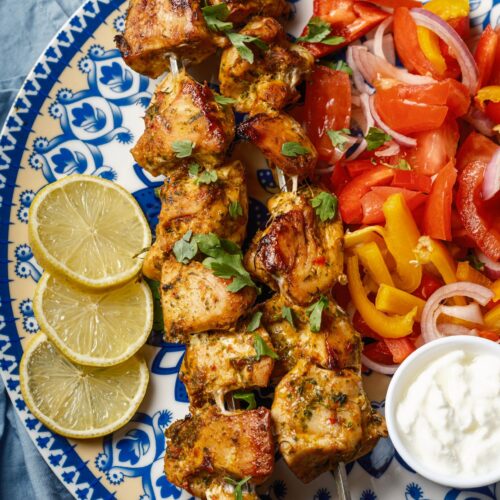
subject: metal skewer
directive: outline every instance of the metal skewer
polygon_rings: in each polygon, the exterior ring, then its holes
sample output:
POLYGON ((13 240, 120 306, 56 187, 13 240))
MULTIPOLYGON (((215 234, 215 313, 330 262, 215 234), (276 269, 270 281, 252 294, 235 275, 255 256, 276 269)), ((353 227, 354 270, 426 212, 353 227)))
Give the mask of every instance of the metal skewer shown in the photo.
POLYGON ((336 483, 337 491, 339 500, 351 500, 351 497, 347 477, 347 473, 344 462, 339 462, 332 472, 336 483))

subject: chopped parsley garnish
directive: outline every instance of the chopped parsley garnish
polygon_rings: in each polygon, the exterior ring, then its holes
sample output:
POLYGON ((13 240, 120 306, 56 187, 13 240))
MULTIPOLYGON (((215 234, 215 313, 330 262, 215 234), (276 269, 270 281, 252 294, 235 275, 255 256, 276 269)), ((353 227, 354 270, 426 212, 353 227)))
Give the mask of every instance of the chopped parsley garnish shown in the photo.
POLYGON ((208 28, 213 31, 227 32, 233 28, 233 23, 226 21, 230 13, 228 6, 224 2, 216 5, 206 6, 201 9, 208 28))
POLYGON ((246 328, 247 332, 253 332, 259 328, 261 320, 263 313, 259 311, 258 311, 253 314, 251 319, 246 328))
POLYGON ((242 400, 246 402, 247 404, 246 410, 252 410, 256 408, 257 406, 254 393, 250 392, 236 392, 238 393, 233 393, 233 398, 237 400, 242 400))
POLYGON ((332 400, 336 403, 338 403, 341 407, 346 402, 348 398, 346 394, 340 392, 332 395, 332 400))
POLYGON ((290 307, 284 306, 282 308, 282 318, 289 322, 292 327, 295 328, 293 311, 290 307))
POLYGON ((410 164, 404 159, 400 159, 397 164, 393 165, 388 165, 392 168, 396 169, 409 171, 411 168, 410 164))
POLYGON ((327 134, 331 141, 332 145, 340 151, 345 151, 346 147, 346 143, 350 140, 345 136, 350 134, 350 129, 345 128, 336 131, 334 130, 327 130, 327 134))
POLYGON ((392 140, 392 137, 384 132, 384 131, 376 127, 370 127, 369 131, 365 138, 367 142, 367 150, 370 151, 377 149, 381 146, 387 142, 392 140))
POLYGON ((194 142, 187 140, 179 140, 172 143, 172 148, 175 153, 177 158, 186 158, 191 156, 194 146, 194 142))
POLYGON ((313 43, 322 43, 328 45, 337 45, 343 43, 345 40, 345 38, 341 36, 337 36, 329 37, 332 29, 330 25, 326 22, 317 17, 312 17, 307 26, 307 33, 305 36, 297 38, 297 41, 313 43))
POLYGON ((342 71, 346 73, 350 76, 352 76, 353 72, 352 68, 344 61, 343 60, 339 60, 333 69, 337 70, 338 71, 342 71))
POLYGON ((215 94, 214 97, 215 100, 218 104, 223 105, 228 105, 233 104, 237 102, 237 100, 229 97, 224 96, 217 94, 215 94))
POLYGON ((229 208, 229 213, 230 217, 234 218, 234 219, 239 217, 243 215, 243 209, 241 205, 238 201, 235 201, 230 203, 229 208))
POLYGON ((282 146, 281 151, 282 155, 289 157, 296 157, 300 155, 305 155, 310 153, 310 150, 304 147, 300 143, 294 142, 285 142, 282 146))
POLYGON ((315 210, 316 214, 320 219, 323 222, 334 219, 337 213, 338 201, 337 197, 324 191, 315 196, 311 201, 311 205, 315 210))
POLYGON ((473 252, 471 252, 467 255, 466 259, 473 268, 479 271, 484 271, 485 264, 481 261, 478 258, 473 252))
POLYGON ((173 249, 174 256, 175 256, 177 261, 183 264, 188 264, 196 255, 198 251, 198 247, 196 241, 192 241, 192 231, 190 230, 185 233, 183 237, 174 244, 173 249))
POLYGON ((310 306, 308 307, 306 311, 309 317, 309 322, 310 328, 312 332, 317 333, 321 330, 322 315, 323 311, 328 308, 328 300, 325 296, 321 296, 319 300, 310 306))
POLYGON ((234 486, 234 496, 235 500, 243 500, 243 495, 242 488, 251 478, 251 476, 247 476, 238 482, 231 478, 227 477, 224 478, 226 482, 234 486))
POLYGON ((191 163, 188 168, 189 175, 193 177, 197 177, 199 173, 200 169, 200 165, 196 163, 191 163))
POLYGON ((200 175, 200 165, 196 163, 189 164, 188 171, 190 176, 195 178, 194 180, 196 184, 208 184, 218 181, 218 175, 215 170, 205 170, 200 175))
POLYGON ((258 38, 256 37, 239 33, 229 32, 227 35, 232 44, 237 50, 240 56, 245 60, 251 64, 253 64, 254 60, 254 54, 250 48, 246 44, 252 43, 256 46, 263 51, 268 51, 268 45, 258 38))
POLYGON ((254 346, 256 353, 256 360, 259 361, 262 356, 268 356, 275 360, 279 359, 279 357, 274 350, 271 349, 260 335, 254 333, 254 346))

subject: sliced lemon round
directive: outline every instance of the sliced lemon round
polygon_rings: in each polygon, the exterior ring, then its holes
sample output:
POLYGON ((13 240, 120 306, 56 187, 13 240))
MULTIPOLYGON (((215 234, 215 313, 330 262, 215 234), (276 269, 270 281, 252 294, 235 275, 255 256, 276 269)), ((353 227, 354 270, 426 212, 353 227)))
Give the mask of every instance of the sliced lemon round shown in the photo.
POLYGON ((151 232, 146 219, 139 205, 130 193, 115 183, 95 176, 79 175, 71 175, 46 186, 37 194, 32 203, 29 214, 29 237, 34 255, 42 266, 56 273, 60 273, 83 286, 93 288, 114 287, 132 279, 141 270, 142 260, 138 255, 151 244, 151 232))
POLYGON ((122 362, 131 357, 146 341, 153 325, 153 300, 151 290, 145 282, 130 282, 119 288, 106 291, 94 292, 78 288, 68 281, 45 272, 36 287, 33 306, 36 318, 41 328, 55 345, 69 358, 76 363, 94 366, 111 366, 122 362))
POLYGON ((20 365, 20 384, 24 400, 32 413, 49 428, 62 436, 74 438, 94 438, 108 434, 125 425, 133 416, 145 395, 149 377, 148 367, 142 358, 135 356, 120 364, 110 367, 91 367, 74 364, 63 356, 48 339, 44 333, 40 332, 33 337, 25 349, 20 365))

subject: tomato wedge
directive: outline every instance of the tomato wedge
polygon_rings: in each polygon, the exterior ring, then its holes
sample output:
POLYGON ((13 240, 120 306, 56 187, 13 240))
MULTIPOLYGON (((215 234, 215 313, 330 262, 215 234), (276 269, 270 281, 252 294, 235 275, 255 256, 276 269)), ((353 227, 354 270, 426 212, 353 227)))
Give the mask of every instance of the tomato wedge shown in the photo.
POLYGON ((328 162, 332 159, 335 149, 327 133, 330 130, 335 131, 349 127, 351 112, 351 88, 348 74, 346 72, 333 70, 325 66, 317 65, 314 70, 306 88, 305 107, 305 126, 309 137, 318 151, 318 159, 328 162))
POLYGON ((363 354, 373 361, 380 364, 386 365, 390 365, 394 364, 393 358, 392 354, 384 340, 373 342, 364 346, 363 350, 363 354))
POLYGON ((408 189, 414 191, 419 191, 425 193, 430 193, 432 186, 432 182, 431 178, 425 175, 418 173, 414 171, 402 170, 396 170, 391 184, 392 186, 397 187, 408 189))
POLYGON ((488 85, 493 69, 495 63, 495 59, 498 42, 498 35, 489 24, 481 35, 474 54, 474 58, 478 67, 479 73, 478 88, 488 85))
POLYGON ((386 167, 378 167, 367 171, 351 180, 341 191, 339 197, 339 208, 343 221, 348 224, 357 224, 362 222, 363 216, 363 210, 361 204, 361 200, 362 196, 369 192, 372 187, 389 184, 394 174, 393 169, 386 167))
POLYGON ((414 8, 418 8, 422 7, 422 2, 415 0, 372 0, 372 3, 379 5, 383 7, 394 8, 401 7, 414 8))
POLYGON ((485 113, 495 125, 500 124, 500 102, 488 102, 485 107, 485 113))
POLYGON ((474 161, 480 161, 487 164, 499 146, 481 134, 472 131, 459 149, 457 155, 457 161, 456 165, 459 172, 468 164, 474 161))
POLYGON ((345 163, 348 172, 350 177, 353 178, 367 171, 367 170, 371 170, 375 168, 376 164, 372 163, 371 159, 356 159, 345 163))
POLYGON ((338 196, 344 187, 349 183, 350 179, 346 169, 345 165, 341 163, 337 163, 331 175, 329 183, 330 183, 332 191, 338 196))
POLYGON ((420 284, 418 288, 412 294, 424 300, 426 300, 439 288, 444 285, 443 281, 428 272, 424 271, 422 275, 422 279, 420 284))
POLYGON ((451 227, 451 213, 453 197, 453 189, 457 176, 457 172, 454 166, 454 161, 452 160, 444 167, 439 172, 433 184, 431 192, 426 204, 423 220, 423 233, 433 238, 450 241, 452 236, 451 227))
POLYGON ((384 338, 384 341, 390 352, 393 358, 393 362, 396 364, 402 363, 410 354, 416 350, 414 342, 410 339, 406 337, 395 339, 390 339, 384 338))

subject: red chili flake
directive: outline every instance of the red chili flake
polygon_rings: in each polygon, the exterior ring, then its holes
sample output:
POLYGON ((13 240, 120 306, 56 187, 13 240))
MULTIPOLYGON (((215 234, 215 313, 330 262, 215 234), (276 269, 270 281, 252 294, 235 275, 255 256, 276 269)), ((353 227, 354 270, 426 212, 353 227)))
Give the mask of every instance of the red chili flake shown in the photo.
POLYGON ((313 264, 322 266, 326 264, 326 258, 323 256, 319 256, 321 257, 318 257, 313 260, 313 264))

